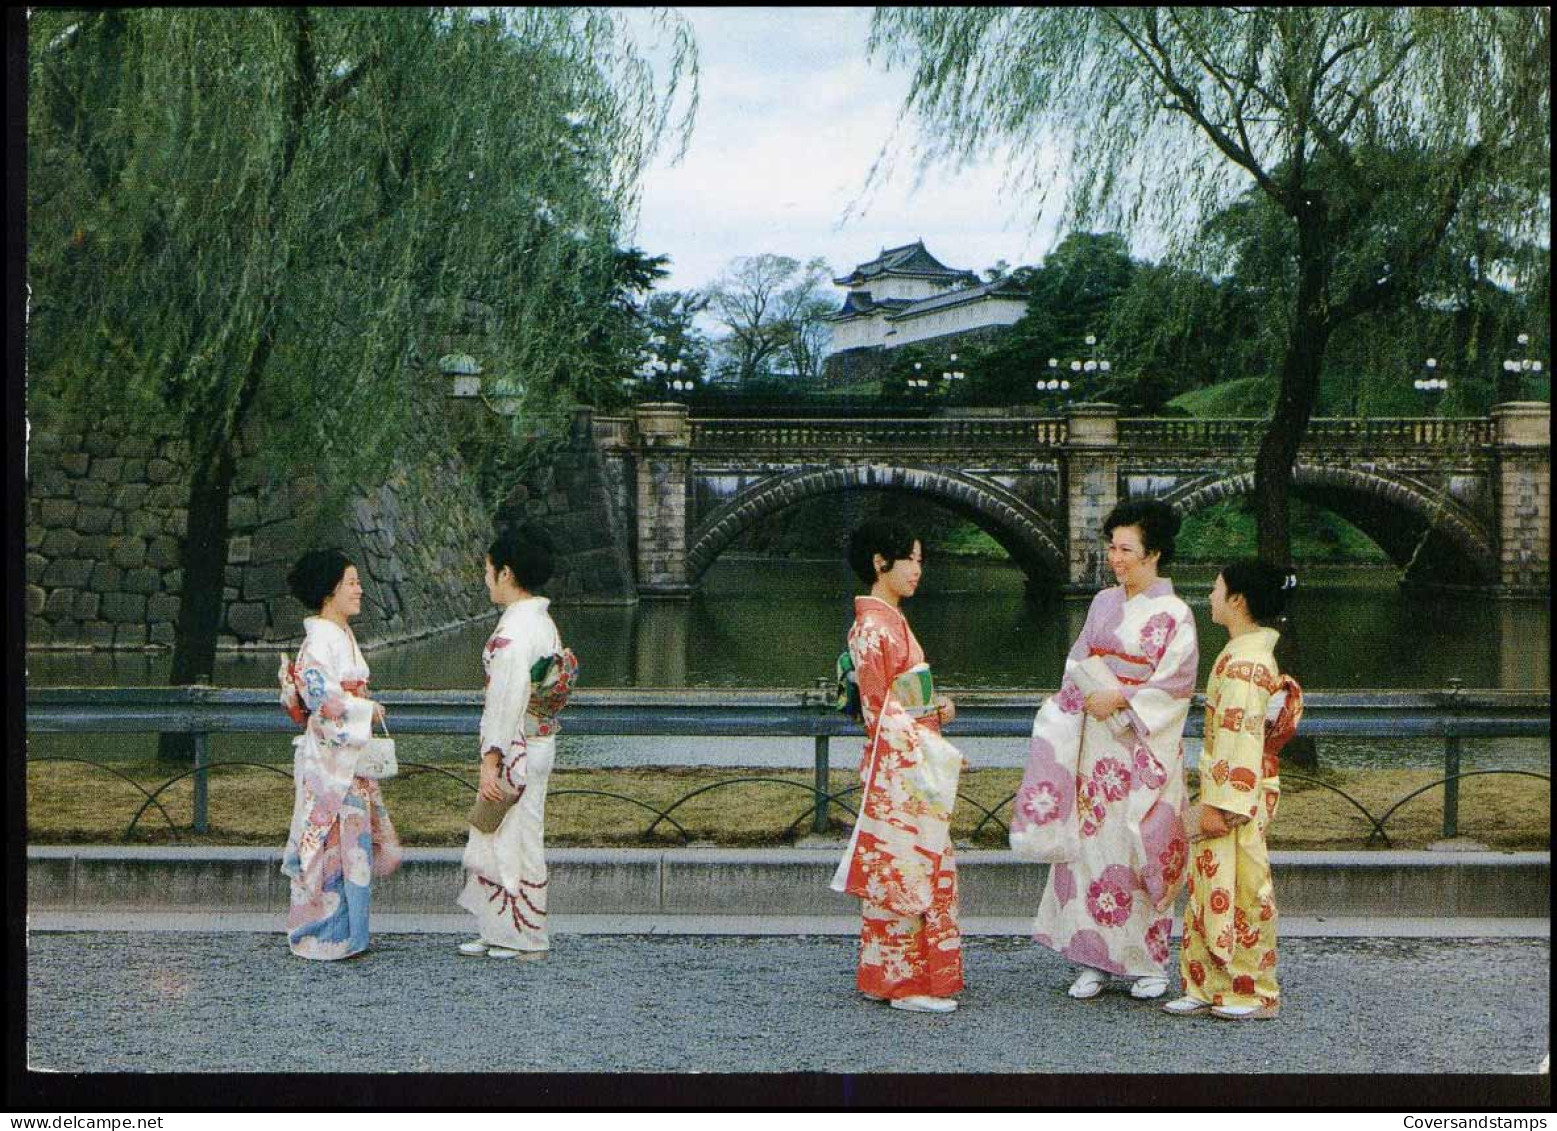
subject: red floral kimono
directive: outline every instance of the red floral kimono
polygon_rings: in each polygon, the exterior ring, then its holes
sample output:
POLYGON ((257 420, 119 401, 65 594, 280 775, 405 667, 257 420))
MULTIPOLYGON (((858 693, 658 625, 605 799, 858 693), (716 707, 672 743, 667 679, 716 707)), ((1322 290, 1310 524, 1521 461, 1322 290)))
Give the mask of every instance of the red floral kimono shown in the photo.
POLYGON ((892 679, 925 660, 923 652, 901 611, 875 597, 861 596, 855 602, 856 619, 848 638, 869 739, 861 767, 864 790, 853 836, 831 886, 863 899, 861 945, 857 982, 860 990, 876 997, 951 996, 963 989, 960 932, 957 925, 957 879, 950 833, 950 811, 916 793, 906 775, 930 744, 945 743, 934 718, 914 719, 891 692, 892 679))

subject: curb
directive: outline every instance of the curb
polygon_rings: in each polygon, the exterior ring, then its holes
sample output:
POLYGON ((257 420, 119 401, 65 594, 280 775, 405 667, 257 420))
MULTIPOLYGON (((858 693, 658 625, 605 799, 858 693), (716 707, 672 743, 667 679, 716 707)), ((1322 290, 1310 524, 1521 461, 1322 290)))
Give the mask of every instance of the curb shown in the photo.
MULTIPOLYGON (((551 849, 548 853, 551 912, 564 915, 855 916, 859 901, 827 887, 841 851, 838 847, 776 849, 551 849)), ((1283 915, 1382 918, 1550 918, 1550 852, 1271 852, 1278 903, 1283 915)), ((158 848, 102 846, 33 846, 27 853, 27 902, 29 909, 95 911, 284 912, 288 903, 288 880, 279 872, 280 850, 271 848, 158 848)), ((958 853, 960 915, 967 917, 1024 917, 1037 911, 1048 869, 999 849, 958 853)), ((374 881, 374 913, 413 914, 448 912, 463 882, 460 848, 411 848, 397 874, 374 881)))

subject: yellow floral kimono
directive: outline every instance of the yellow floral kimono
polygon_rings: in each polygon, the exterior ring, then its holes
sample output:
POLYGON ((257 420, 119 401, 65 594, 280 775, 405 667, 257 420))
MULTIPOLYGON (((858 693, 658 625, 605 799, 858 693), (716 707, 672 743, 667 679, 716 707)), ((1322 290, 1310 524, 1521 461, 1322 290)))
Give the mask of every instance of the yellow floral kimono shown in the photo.
POLYGON ((1216 661, 1207 687, 1203 749, 1199 764, 1202 803, 1249 820, 1227 834, 1192 843, 1180 967, 1185 995, 1215 1005, 1276 1007, 1280 993, 1275 973, 1277 917, 1265 832, 1277 808, 1280 792, 1278 750, 1294 729, 1301 710, 1301 688, 1281 674, 1272 653, 1280 633, 1260 627, 1230 640, 1216 661), (1267 739, 1267 715, 1278 690, 1285 704, 1267 739))

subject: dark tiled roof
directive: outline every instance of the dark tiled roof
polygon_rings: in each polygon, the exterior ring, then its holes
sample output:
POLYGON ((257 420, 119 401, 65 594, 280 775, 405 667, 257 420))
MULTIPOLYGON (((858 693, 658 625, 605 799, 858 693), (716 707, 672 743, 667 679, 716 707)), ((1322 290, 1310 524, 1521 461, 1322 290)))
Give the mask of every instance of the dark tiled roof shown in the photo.
POLYGON ((913 305, 913 300, 903 299, 886 299, 878 301, 873 300, 869 291, 851 291, 845 297, 842 305, 839 310, 826 317, 830 320, 842 320, 853 317, 873 314, 879 311, 897 311, 913 305))
POLYGON ((1007 279, 1001 279, 994 282, 949 291, 945 293, 917 301, 888 315, 889 320, 895 321, 989 297, 1024 299, 1028 297, 1028 293, 1007 279))
POLYGON ((876 259, 860 264, 849 275, 833 279, 837 285, 857 285, 866 280, 884 275, 942 278, 949 280, 964 278, 977 279, 972 273, 947 267, 928 252, 921 241, 891 249, 883 249, 876 259))

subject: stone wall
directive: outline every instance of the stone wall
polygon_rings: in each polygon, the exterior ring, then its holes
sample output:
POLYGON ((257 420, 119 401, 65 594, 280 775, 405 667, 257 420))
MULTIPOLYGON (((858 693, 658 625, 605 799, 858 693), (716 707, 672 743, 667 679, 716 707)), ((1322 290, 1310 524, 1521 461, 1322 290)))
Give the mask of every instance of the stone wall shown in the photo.
MULTIPOLYGON (((338 545, 358 564, 365 588, 363 613, 354 625, 363 644, 381 644, 425 635, 488 613, 479 562, 492 528, 471 477, 456 454, 433 435, 408 437, 401 456, 383 480, 341 493, 306 480, 274 481, 258 458, 262 437, 252 430, 243 437, 230 511, 231 530, 220 648, 267 648, 299 638, 304 610, 287 592, 285 578, 292 561, 310 546, 338 545)), ((182 585, 179 556, 187 524, 187 462, 181 441, 106 422, 85 435, 54 432, 34 422, 29 451, 26 580, 27 645, 46 648, 142 648, 171 646, 182 585)))
MULTIPOLYGON (((850 386, 882 380, 892 365, 901 355, 898 351, 908 347, 927 360, 927 369, 939 365, 950 366, 950 355, 961 350, 989 347, 1010 331, 1009 325, 991 325, 923 339, 896 343, 891 347, 877 346, 856 347, 832 353, 823 360, 823 381, 836 386, 850 386)), ((966 370, 966 358, 961 367, 966 370)))
POLYGON ((1549 596, 1551 576, 1550 569, 1550 406, 1543 403, 1514 402, 1493 408, 1498 430, 1498 466, 1496 488, 1498 512, 1499 576, 1504 590, 1511 595, 1549 596))
POLYGON ((587 417, 579 425, 582 435, 510 490, 496 515, 498 524, 521 521, 535 522, 550 534, 556 547, 556 573, 543 590, 552 600, 581 604, 628 604, 637 601, 626 521, 599 448, 591 442, 587 417))

